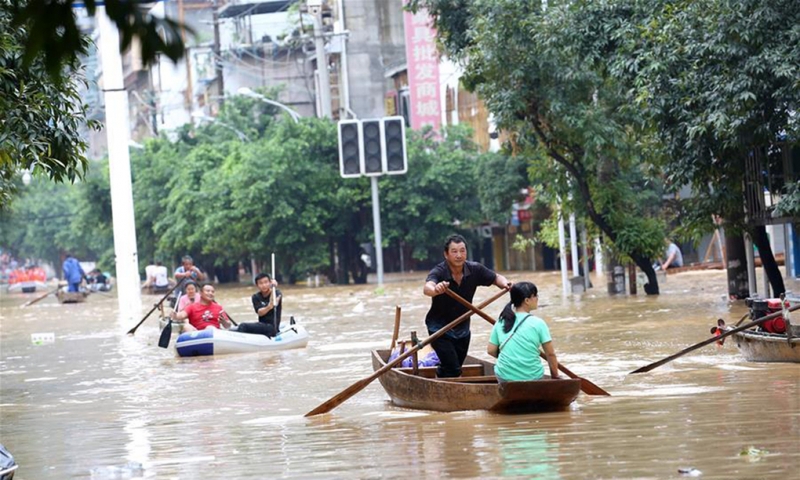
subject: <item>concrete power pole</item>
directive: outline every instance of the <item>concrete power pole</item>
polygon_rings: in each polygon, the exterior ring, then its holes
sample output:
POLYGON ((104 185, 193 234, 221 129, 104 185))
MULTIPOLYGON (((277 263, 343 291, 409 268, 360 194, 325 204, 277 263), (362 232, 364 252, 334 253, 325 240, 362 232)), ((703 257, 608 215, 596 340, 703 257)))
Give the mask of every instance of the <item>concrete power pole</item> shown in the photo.
POLYGON ((100 35, 99 50, 103 73, 103 85, 105 104, 105 125, 108 141, 110 186, 114 243, 116 266, 117 291, 119 306, 119 317, 123 320, 132 320, 141 314, 141 303, 138 267, 138 259, 132 190, 129 145, 129 110, 127 92, 124 86, 122 62, 119 50, 119 33, 107 15, 104 6, 98 6, 96 14, 100 35))
POLYGON ((322 20, 323 0, 308 0, 307 4, 308 10, 311 14, 314 22, 314 33, 317 69, 319 77, 319 89, 318 93, 321 107, 320 118, 332 118, 330 91, 330 82, 324 42, 322 20))
POLYGON ((221 45, 219 23, 219 11, 218 0, 213 0, 213 18, 214 44, 215 76, 218 83, 219 91, 219 101, 220 109, 224 104, 225 89, 224 86, 224 75, 221 54, 221 45))

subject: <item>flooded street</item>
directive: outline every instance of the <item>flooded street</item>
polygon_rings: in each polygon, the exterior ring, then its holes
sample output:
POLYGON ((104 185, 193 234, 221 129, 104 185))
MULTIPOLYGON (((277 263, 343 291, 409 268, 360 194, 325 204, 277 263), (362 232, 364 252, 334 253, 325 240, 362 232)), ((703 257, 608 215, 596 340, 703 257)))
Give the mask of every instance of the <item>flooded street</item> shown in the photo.
MULTIPOLYGON (((305 413, 372 373, 369 351, 390 345, 396 304, 402 307, 401 339, 415 330, 425 338, 424 319, 430 300, 421 294, 425 273, 388 276, 383 290, 371 285, 317 288, 281 287, 285 294, 283 323, 293 316, 310 331, 311 339, 306 349, 186 359, 176 357, 173 340, 169 350, 156 347, 160 331, 155 313, 131 337, 124 335, 134 324, 118 322, 115 296, 94 294, 83 304, 59 305, 53 296, 22 310, 19 305, 35 297, 2 292, 0 327, 0 440, 21 464, 15 479, 220 478, 243 479, 284 478, 631 478, 654 479, 683 478, 678 468, 696 468, 704 478, 793 478, 800 469, 800 364, 747 363, 730 340, 720 349, 711 344, 644 374, 627 373, 706 339, 718 317, 735 324, 747 311, 744 302, 728 304, 724 270, 670 274, 660 296, 607 296, 604 277, 587 294, 561 299, 560 272, 508 272, 509 280, 531 280, 540 286, 541 316, 549 323, 558 357, 566 367, 612 393, 612 397, 579 396, 570 411, 531 415, 501 415, 484 412, 440 413, 408 410, 391 405, 378 380, 326 415, 304 419, 305 413), (54 343, 33 345, 30 334, 54 332, 54 343)), ((217 299, 238 322, 255 320, 249 298, 254 286, 217 287, 217 299)), ((491 326, 473 315, 471 354, 484 358, 491 326)), ((485 309, 496 319, 507 296, 485 309)), ((160 298, 145 295, 142 315, 160 298)), ((475 303, 492 295, 497 289, 481 288, 475 303)), ((800 282, 787 279, 787 289, 800 292, 800 282)))

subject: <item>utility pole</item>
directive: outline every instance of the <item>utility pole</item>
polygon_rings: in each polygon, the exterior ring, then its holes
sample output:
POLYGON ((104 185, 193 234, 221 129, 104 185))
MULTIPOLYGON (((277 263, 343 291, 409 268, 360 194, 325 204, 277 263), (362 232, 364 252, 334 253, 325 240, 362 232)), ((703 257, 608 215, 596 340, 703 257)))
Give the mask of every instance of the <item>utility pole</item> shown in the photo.
POLYGON ((120 319, 131 320, 139 316, 141 311, 141 304, 136 236, 132 190, 129 147, 128 96, 124 86, 122 62, 119 50, 119 32, 106 13, 105 6, 97 6, 96 17, 100 33, 99 48, 101 63, 103 71, 103 85, 105 104, 105 124, 108 140, 109 168, 113 231, 116 267, 117 287, 120 319))
POLYGON ((322 20, 323 0, 308 0, 307 5, 308 9, 312 16, 314 24, 314 35, 317 67, 317 71, 319 76, 319 91, 316 93, 319 95, 321 110, 319 113, 321 118, 332 118, 330 92, 330 82, 324 42, 322 20))
MULTIPOLYGON (((192 74, 191 51, 187 46, 185 57, 185 62, 187 81, 187 88, 185 94, 185 101, 189 112, 193 112, 193 93, 192 74)), ((179 17, 179 21, 181 25, 181 38, 185 46, 186 44, 186 28, 184 27, 185 23, 185 10, 183 0, 178 0, 179 17)))
POLYGON ((221 45, 219 25, 219 11, 218 0, 213 0, 213 17, 214 43, 215 75, 219 90, 219 103, 220 109, 224 104, 224 98, 225 94, 224 83, 223 67, 221 59, 221 45))

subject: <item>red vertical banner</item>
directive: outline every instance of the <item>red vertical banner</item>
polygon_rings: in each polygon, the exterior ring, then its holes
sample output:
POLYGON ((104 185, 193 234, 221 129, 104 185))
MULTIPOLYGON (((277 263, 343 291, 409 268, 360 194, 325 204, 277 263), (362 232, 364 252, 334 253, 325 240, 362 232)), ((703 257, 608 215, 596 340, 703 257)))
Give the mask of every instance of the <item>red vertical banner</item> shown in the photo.
POLYGON ((410 96, 410 125, 412 129, 418 129, 426 125, 432 125, 435 131, 439 129, 442 115, 440 98, 439 77, 439 58, 435 43, 435 30, 432 26, 432 20, 425 9, 420 9, 415 15, 405 10, 404 15, 404 26, 405 32, 407 65, 410 96))

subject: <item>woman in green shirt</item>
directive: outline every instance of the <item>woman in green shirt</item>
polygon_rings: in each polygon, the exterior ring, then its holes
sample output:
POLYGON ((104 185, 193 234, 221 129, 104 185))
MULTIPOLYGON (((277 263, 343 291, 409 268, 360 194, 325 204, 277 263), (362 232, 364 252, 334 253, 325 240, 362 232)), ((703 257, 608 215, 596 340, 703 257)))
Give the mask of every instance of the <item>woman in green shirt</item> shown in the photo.
POLYGON ((510 291, 511 300, 502 311, 499 321, 494 325, 487 350, 490 355, 498 359, 495 368, 495 374, 499 381, 525 381, 542 379, 544 371, 539 352, 540 347, 545 351, 551 378, 558 378, 558 363, 549 330, 544 320, 531 314, 538 306, 538 289, 532 282, 520 282, 513 285, 510 291))

